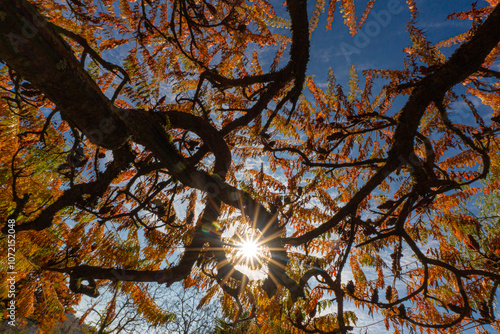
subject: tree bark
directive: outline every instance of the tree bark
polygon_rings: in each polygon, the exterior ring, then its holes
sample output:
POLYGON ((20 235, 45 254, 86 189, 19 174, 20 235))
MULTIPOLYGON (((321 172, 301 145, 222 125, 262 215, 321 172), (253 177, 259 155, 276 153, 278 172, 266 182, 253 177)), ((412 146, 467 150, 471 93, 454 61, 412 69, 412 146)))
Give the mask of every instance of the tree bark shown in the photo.
POLYGON ((34 5, 22 0, 0 0, 0 58, 24 78, 43 91, 46 96, 60 108, 62 118, 79 129, 96 144, 108 149, 115 149, 120 147, 128 140, 129 134, 127 130, 119 120, 112 104, 80 64, 70 47, 60 36, 46 19, 40 15, 34 5))

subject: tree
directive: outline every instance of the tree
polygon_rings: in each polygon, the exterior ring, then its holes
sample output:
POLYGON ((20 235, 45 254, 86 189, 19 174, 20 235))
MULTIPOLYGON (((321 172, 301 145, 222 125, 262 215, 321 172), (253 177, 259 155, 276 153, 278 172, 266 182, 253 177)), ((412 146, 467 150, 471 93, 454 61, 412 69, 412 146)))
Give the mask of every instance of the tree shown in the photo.
POLYGON ((88 301, 87 305, 81 305, 80 309, 84 312, 81 320, 91 324, 95 329, 92 333, 137 333, 141 332, 150 333, 165 333, 179 334, 202 333, 210 333, 214 327, 214 316, 218 311, 215 302, 204 308, 197 308, 200 300, 200 292, 195 288, 184 289, 177 284, 167 289, 160 285, 156 284, 148 286, 148 291, 157 304, 165 311, 170 320, 163 326, 152 327, 149 321, 136 311, 137 307, 133 299, 126 295, 121 295, 119 286, 114 286, 113 290, 99 296, 97 300, 93 299, 88 301))
MULTIPOLYGON (((156 282, 168 285, 182 281, 185 289, 195 285, 206 291, 200 307, 219 297, 224 317, 233 327, 245 322, 251 329, 267 332, 345 333, 351 330, 356 318, 348 303, 383 315, 387 329, 426 328, 435 332, 461 332, 464 326, 489 323, 498 328, 493 309, 500 276, 498 263, 475 262, 452 243, 456 236, 464 241, 462 218, 444 213, 482 190, 477 181, 486 177, 490 169, 490 145, 499 133, 500 122, 498 69, 500 8, 494 0, 480 6, 474 2, 469 11, 450 14, 449 19, 472 20, 467 32, 433 45, 418 26, 416 2, 407 0, 411 18, 407 28, 412 41, 401 69, 364 70, 364 88, 353 65, 347 93, 330 70, 327 88, 322 90, 306 72, 310 54, 310 39, 327 4, 322 1, 288 0, 283 11, 265 0, 246 1, 76 0, 0 0, 0 33, 2 137, 2 221, 9 222, 1 232, 15 235, 17 251, 15 292, 18 318, 35 317, 44 329, 79 302, 81 293, 96 298, 101 287, 121 281, 120 293, 131 297, 138 312, 155 326, 163 326, 171 320, 156 303, 143 283, 156 282), (450 116, 461 98, 478 124, 463 124, 450 116), (239 252, 244 240, 257 239, 261 247, 253 262, 239 252), (246 265, 266 272, 264 280, 252 280, 240 268, 246 265), (261 49, 276 53, 268 72, 263 69, 261 49), (397 97, 406 101, 401 109, 392 106, 397 97), (248 165, 256 157, 261 161, 261 169, 248 165), (183 251, 179 261, 171 262, 179 247, 183 251), (471 102, 474 96, 483 101, 480 109, 471 102), (442 49, 458 44, 451 56, 442 49), (415 257, 412 265, 401 261, 408 255, 415 257), (348 283, 341 280, 348 272, 354 276, 348 283), (289 29, 281 35, 272 26, 289 29), (231 225, 237 234, 226 237, 231 225), (120 58, 113 58, 108 50, 115 50, 120 58), (483 118, 492 109, 491 121, 483 118), (166 89, 176 97, 167 99, 166 89)), ((370 14, 374 1, 369 0, 359 21, 352 0, 338 2, 346 26, 356 35, 370 14)), ((336 14, 337 0, 328 1, 327 29, 336 14)), ((479 252, 483 240, 469 239, 473 251, 479 252)), ((10 298, 4 288, 1 294, 6 308, 10 298)), ((488 244, 495 255, 500 244, 488 244)), ((7 250, 8 237, 1 242, 7 250)))
POLYGON ((181 289, 171 289, 168 294, 164 294, 162 306, 177 315, 174 321, 170 322, 165 326, 166 332, 176 334, 207 333, 212 333, 215 326, 214 320, 218 312, 218 306, 214 303, 202 308, 198 307, 200 300, 200 292, 195 288, 181 289))

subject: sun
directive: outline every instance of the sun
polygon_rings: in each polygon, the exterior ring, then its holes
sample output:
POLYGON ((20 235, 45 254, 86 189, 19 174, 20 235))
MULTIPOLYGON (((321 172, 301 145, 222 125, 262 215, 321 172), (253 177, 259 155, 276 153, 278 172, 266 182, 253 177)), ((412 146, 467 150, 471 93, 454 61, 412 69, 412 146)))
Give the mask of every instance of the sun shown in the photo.
POLYGON ((248 239, 250 240, 245 240, 241 245, 241 255, 248 259, 251 259, 256 258, 259 252, 259 247, 255 240, 248 239))
POLYGON ((248 276, 250 280, 259 279, 267 277, 268 263, 270 260, 270 252, 263 234, 257 229, 251 227, 249 222, 248 224, 238 224, 228 231, 223 233, 222 239, 228 262, 237 270, 248 276))

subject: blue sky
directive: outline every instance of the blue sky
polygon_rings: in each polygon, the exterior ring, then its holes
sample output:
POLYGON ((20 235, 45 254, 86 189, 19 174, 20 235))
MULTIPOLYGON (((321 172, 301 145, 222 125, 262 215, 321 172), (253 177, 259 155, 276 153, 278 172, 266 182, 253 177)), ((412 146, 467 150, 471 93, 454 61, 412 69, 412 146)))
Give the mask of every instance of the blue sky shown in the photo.
MULTIPOLYGON (((377 1, 364 26, 357 35, 353 36, 349 33, 348 27, 344 25, 342 18, 337 11, 330 31, 326 31, 326 12, 322 17, 318 26, 312 37, 311 44, 311 59, 308 65, 308 74, 314 74, 319 81, 326 80, 325 68, 332 67, 340 80, 347 75, 351 64, 355 64, 359 72, 368 69, 403 69, 404 48, 411 45, 410 36, 405 30, 408 22, 411 18, 410 12, 404 0, 390 0, 386 1, 377 1)), ((457 1, 435 1, 424 0, 415 2, 420 13, 415 23, 417 27, 425 31, 429 40, 434 43, 466 31, 470 26, 470 21, 447 20, 446 18, 451 12, 469 10, 472 2, 463 0, 457 1)), ((367 1, 356 1, 356 7, 357 13, 361 13, 367 1)))

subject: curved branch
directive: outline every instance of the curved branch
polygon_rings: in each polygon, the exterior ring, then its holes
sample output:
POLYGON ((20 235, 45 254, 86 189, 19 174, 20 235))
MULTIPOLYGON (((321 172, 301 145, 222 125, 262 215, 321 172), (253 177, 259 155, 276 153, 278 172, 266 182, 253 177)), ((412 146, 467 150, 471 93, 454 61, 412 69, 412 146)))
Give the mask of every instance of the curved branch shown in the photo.
MULTIPOLYGON (((54 202, 46 208, 32 221, 16 226, 16 231, 35 230, 42 230, 51 226, 54 216, 61 210, 66 207, 74 205, 79 202, 83 201, 83 195, 91 195, 92 198, 101 197, 111 183, 120 173, 126 169, 134 158, 128 145, 114 151, 116 159, 113 162, 106 170, 97 181, 75 185, 69 189, 65 190, 63 194, 54 202)), ((6 233, 7 226, 3 226, 2 233, 6 233)))

